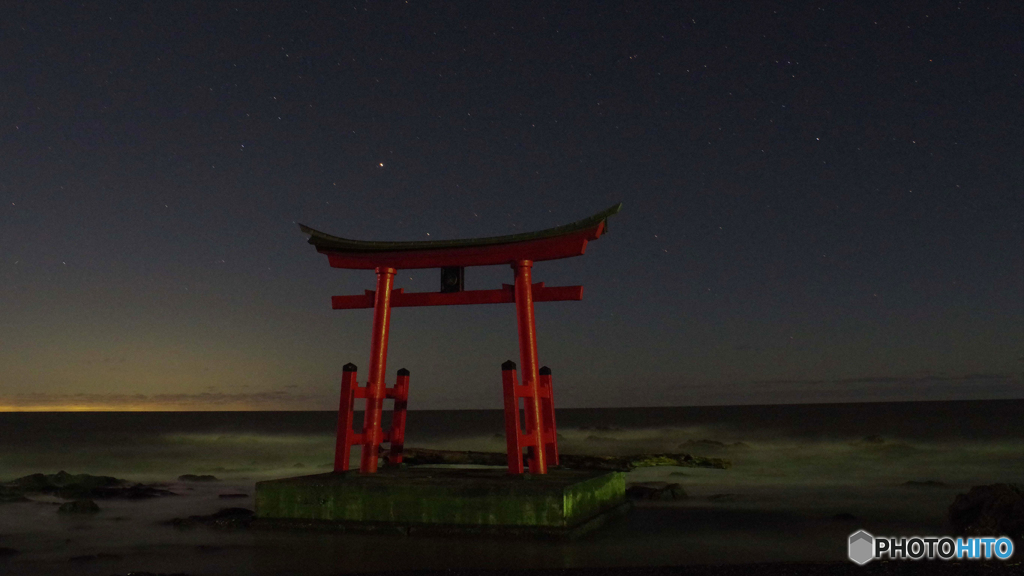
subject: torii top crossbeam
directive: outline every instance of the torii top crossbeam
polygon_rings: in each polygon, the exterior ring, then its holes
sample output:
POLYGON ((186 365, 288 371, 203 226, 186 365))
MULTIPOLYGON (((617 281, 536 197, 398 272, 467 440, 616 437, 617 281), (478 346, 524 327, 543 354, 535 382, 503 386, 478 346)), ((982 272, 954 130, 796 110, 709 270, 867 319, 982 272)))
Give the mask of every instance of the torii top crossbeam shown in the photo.
MULTIPOLYGON (((384 378, 391 307, 500 303, 516 303, 524 385, 515 384, 514 365, 504 364, 506 424, 510 471, 522 473, 522 446, 529 448, 529 466, 532 473, 546 473, 548 460, 557 464, 557 449, 549 370, 542 384, 537 356, 533 301, 582 300, 582 286, 549 287, 531 282, 532 262, 580 256, 584 253, 588 242, 597 239, 607 231, 606 220, 622 208, 618 204, 591 217, 574 223, 531 233, 463 240, 401 242, 377 242, 352 240, 330 235, 299 224, 319 253, 326 254, 331 267, 347 269, 374 269, 377 275, 377 289, 360 295, 332 297, 332 309, 375 308, 369 381, 358 397, 367 397, 363 433, 357 435, 363 446, 360 470, 365 473, 376 472, 378 447, 385 435, 391 442, 391 460, 401 462, 401 439, 405 429, 386 435, 380 428, 382 404, 387 394, 384 378), (463 269, 467 267, 509 264, 515 272, 515 283, 495 290, 463 291, 463 269), (442 268, 442 287, 439 293, 411 293, 391 289, 397 269, 442 268), (519 427, 518 397, 526 398, 527 431, 523 434, 519 427)), ((350 417, 355 366, 347 365, 340 412, 335 470, 346 470, 352 434, 350 417)))
POLYGON ((542 261, 578 256, 584 253, 588 241, 598 239, 607 229, 606 220, 621 209, 621 203, 588 218, 573 223, 536 232, 494 237, 457 240, 396 242, 379 242, 351 240, 330 235, 300 224, 301 231, 310 235, 309 242, 320 252, 326 254, 332 267, 350 269, 373 269, 384 266, 399 269, 462 267, 509 264, 519 260, 542 261))

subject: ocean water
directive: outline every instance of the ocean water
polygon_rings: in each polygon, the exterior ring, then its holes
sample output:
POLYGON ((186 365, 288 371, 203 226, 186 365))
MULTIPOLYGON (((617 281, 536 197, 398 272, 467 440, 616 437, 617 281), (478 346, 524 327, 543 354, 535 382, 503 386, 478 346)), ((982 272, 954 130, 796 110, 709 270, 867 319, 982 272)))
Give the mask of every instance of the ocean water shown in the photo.
MULTIPOLYGON (((330 471, 337 414, 324 412, 0 413, 0 481, 38 472, 90 473, 163 484, 179 496, 138 501, 102 500, 96 516, 70 518, 56 513, 57 498, 39 498, 32 502, 0 504, 0 547, 20 551, 0 558, 0 574, 117 574, 140 571, 200 574, 314 574, 405 569, 623 566, 845 559, 845 536, 858 529, 889 535, 949 534, 946 510, 957 494, 981 484, 1024 481, 1024 400, 982 401, 631 409, 570 409, 557 412, 562 453, 617 455, 656 452, 686 452, 729 459, 733 465, 726 470, 667 467, 639 469, 627 475, 630 482, 680 482, 689 497, 681 501, 640 503, 624 518, 578 541, 525 540, 512 544, 493 538, 441 538, 175 529, 160 523, 171 518, 211 513, 228 506, 252 507, 253 485, 260 480, 330 471), (181 474, 213 474, 220 480, 212 483, 178 483, 181 474), (248 498, 223 500, 223 493, 246 493, 248 498)), ((411 411, 407 423, 407 446, 504 452, 503 415, 500 411, 411 411)))

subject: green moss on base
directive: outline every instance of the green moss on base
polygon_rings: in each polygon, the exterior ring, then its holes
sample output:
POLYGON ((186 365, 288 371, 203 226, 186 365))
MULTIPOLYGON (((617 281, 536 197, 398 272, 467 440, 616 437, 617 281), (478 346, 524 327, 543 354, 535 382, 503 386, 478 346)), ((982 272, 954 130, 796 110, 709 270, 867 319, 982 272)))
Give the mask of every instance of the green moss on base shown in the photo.
POLYGON ((299 477, 258 483, 256 489, 256 516, 265 518, 433 525, 519 526, 571 527, 623 503, 625 499, 625 479, 623 473, 602 473, 562 470, 555 470, 546 475, 522 476, 509 475, 501 470, 434 469, 398 469, 365 476, 352 472, 299 477))

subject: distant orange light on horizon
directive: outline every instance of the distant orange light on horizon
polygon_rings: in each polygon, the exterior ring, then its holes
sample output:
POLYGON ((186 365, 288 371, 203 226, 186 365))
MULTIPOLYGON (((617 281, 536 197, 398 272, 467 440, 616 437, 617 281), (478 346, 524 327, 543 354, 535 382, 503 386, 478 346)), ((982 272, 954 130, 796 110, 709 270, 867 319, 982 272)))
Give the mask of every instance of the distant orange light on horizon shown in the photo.
MULTIPOLYGON (((180 405, 172 406, 157 404, 129 405, 120 405, 83 404, 79 405, 0 405, 0 413, 27 412, 164 412, 223 411, 254 411, 267 410, 267 407, 247 406, 196 406, 180 405)), ((298 410, 294 408, 282 408, 272 409, 278 411, 298 410)))

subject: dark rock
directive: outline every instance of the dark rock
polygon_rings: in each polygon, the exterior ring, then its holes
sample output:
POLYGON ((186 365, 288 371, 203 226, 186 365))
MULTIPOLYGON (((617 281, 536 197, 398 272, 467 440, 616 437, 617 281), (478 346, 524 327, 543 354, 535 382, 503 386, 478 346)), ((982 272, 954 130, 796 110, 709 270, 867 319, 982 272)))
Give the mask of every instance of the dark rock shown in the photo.
POLYGON ((118 497, 130 499, 143 499, 166 496, 176 496, 177 494, 172 491, 148 485, 138 483, 130 486, 120 491, 119 493, 113 494, 109 497, 118 497))
POLYGON ((915 481, 906 481, 903 485, 907 487, 922 488, 932 488, 949 487, 946 483, 939 481, 931 480, 919 481, 915 481))
MULTIPOLYGON (((27 491, 42 492, 54 486, 47 478, 47 476, 41 473, 37 473, 16 479, 8 483, 6 487, 12 489, 21 489, 27 491)), ((66 472, 62 471, 57 474, 52 476, 56 476, 66 474, 66 472)))
POLYGON ((996 484, 972 487, 967 494, 959 494, 949 508, 949 517, 955 535, 976 536, 994 536, 1007 535, 1019 541, 1024 540, 1024 488, 1014 484, 996 484))
POLYGON ((4 547, 0 547, 0 558, 12 556, 17 554, 21 552, 12 548, 4 547))
POLYGON ((137 483, 135 484, 125 485, 113 487, 101 487, 93 488, 83 492, 79 490, 62 490, 58 491, 57 495, 65 498, 73 498, 82 497, 83 494, 93 498, 106 499, 116 498, 135 499, 145 499, 166 496, 173 496, 177 494, 168 490, 145 484, 137 483))
POLYGON ((747 449, 751 446, 742 442, 737 442, 730 444, 715 440, 708 439, 692 440, 692 439, 679 445, 678 448, 685 450, 704 450, 708 451, 721 450, 726 450, 747 449))
POLYGON ((670 495, 672 500, 680 500, 688 498, 688 496, 682 487, 679 483, 669 483, 665 488, 665 493, 670 495))
POLYGON ((717 458, 710 458, 682 453, 660 453, 658 454, 638 454, 620 457, 569 455, 560 455, 560 463, 568 468, 585 469, 608 469, 629 471, 636 468, 664 466, 697 467, 724 469, 731 467, 731 461, 717 458))
POLYGON ((848 522, 857 521, 858 519, 856 516, 850 513, 843 512, 835 514, 831 519, 834 521, 843 522, 848 522))
POLYGON ((218 497, 222 499, 244 498, 248 498, 248 494, 242 493, 227 493, 223 494, 219 494, 218 497))
POLYGON ((909 456, 920 451, 918 448, 904 442, 890 440, 876 435, 871 435, 852 443, 852 446, 874 453, 891 457, 909 456))
POLYGON ((681 485, 677 483, 655 482, 650 482, 646 483, 629 484, 626 489, 626 497, 635 500, 644 500, 667 501, 682 500, 688 497, 681 485))
POLYGON ((218 520, 223 519, 251 518, 254 513, 253 511, 245 508, 231 507, 233 508, 224 508, 209 516, 209 518, 218 520))
POLYGON ((6 484, 6 489, 24 494, 29 493, 41 493, 54 495, 66 499, 83 499, 101 497, 97 492, 106 489, 117 489, 127 482, 113 477, 84 474, 72 475, 63 470, 55 474, 47 475, 39 473, 19 478, 6 484))
POLYGON ((719 449, 726 448, 726 444, 722 442, 708 439, 694 440, 691 439, 680 445, 680 448, 717 448, 719 449))
POLYGON ((58 474, 47 475, 39 473, 19 478, 0 486, 0 501, 18 501, 19 496, 23 501, 25 494, 39 493, 53 495, 64 499, 75 500, 115 498, 127 498, 131 499, 175 495, 170 491, 143 484, 131 484, 125 480, 107 476, 95 476, 87 474, 73 475, 61 470, 58 474))
POLYGON ((26 502, 28 499, 18 489, 0 486, 0 503, 26 502))
POLYGON ((627 498, 635 500, 653 500, 660 499, 661 490, 646 486, 631 485, 627 487, 625 493, 627 498))
POLYGON ((236 529, 248 527, 254 516, 254 511, 243 508, 226 508, 210 515, 194 515, 187 518, 176 518, 163 523, 181 529, 187 529, 202 525, 220 529, 236 529))
POLYGON ((85 514, 96 513, 100 511, 99 506, 92 500, 84 499, 64 503, 58 508, 58 512, 72 514, 85 514))
POLYGON ((178 477, 178 480, 184 482, 208 482, 219 481, 219 479, 212 475, 203 475, 185 474, 178 477))
POLYGON ((63 499, 86 499, 92 497, 104 497, 94 490, 107 488, 109 487, 91 487, 80 485, 70 485, 68 486, 58 487, 55 491, 47 491, 63 499))

